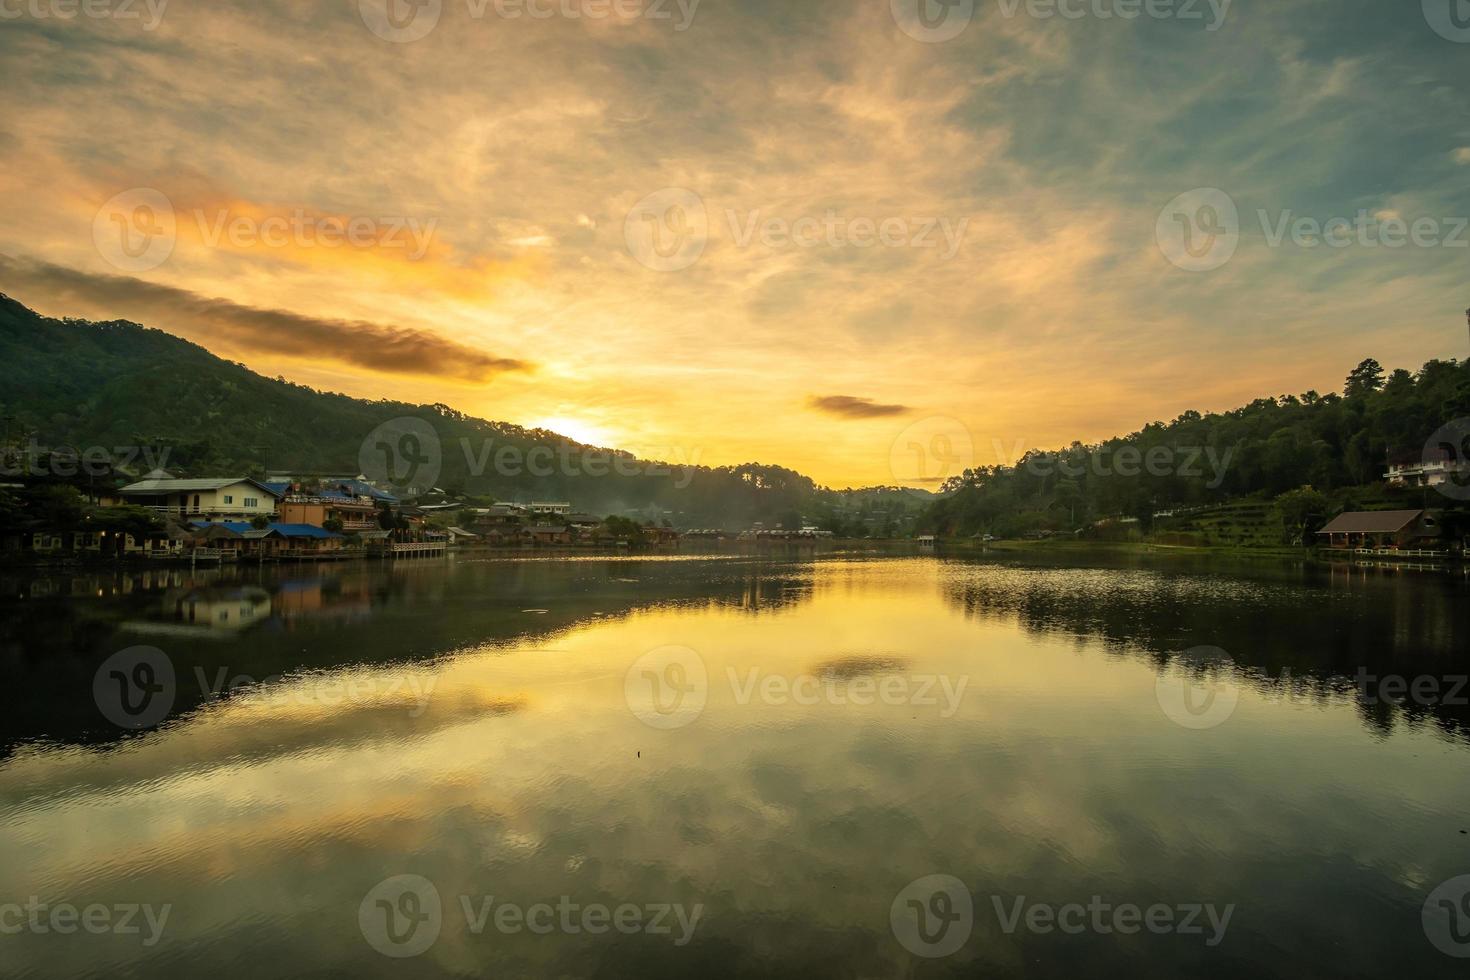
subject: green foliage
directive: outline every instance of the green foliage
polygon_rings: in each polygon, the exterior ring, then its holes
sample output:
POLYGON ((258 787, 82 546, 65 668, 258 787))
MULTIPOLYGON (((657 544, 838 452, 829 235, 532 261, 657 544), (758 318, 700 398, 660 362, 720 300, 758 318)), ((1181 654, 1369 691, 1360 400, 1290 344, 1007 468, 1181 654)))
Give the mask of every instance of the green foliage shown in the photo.
POLYGON ((130 534, 136 539, 140 539, 152 532, 160 530, 164 527, 164 519, 157 514, 143 507, 129 505, 89 508, 84 518, 88 530, 105 531, 130 534))
POLYGON ((20 495, 5 489, 0 489, 0 531, 12 531, 24 528, 30 520, 30 516, 20 495))
MULTIPOLYGON (((1369 358, 1349 375, 1346 397, 1308 393, 1260 399, 1224 414, 1187 412, 1170 423, 1155 422, 1130 435, 1091 445, 1076 443, 1060 451, 1028 453, 1016 466, 979 467, 949 481, 919 522, 920 529, 955 536, 989 533, 1008 538, 1039 530, 1094 530, 1107 519, 1147 533, 1160 513, 1169 529, 1177 531, 1187 518, 1253 495, 1271 500, 1310 485, 1340 504, 1351 490, 1382 487, 1386 463, 1393 456, 1419 457, 1428 438, 1445 423, 1470 415, 1470 362, 1430 360, 1417 374, 1399 369, 1386 378, 1380 364, 1369 358), (1156 468, 1146 462, 1154 451, 1167 463, 1156 468)), ((1235 526, 1232 543, 1279 544, 1285 518, 1276 513, 1235 526)), ((1293 512, 1288 534, 1307 535, 1316 498, 1287 497, 1293 512)), ((1209 538, 1208 527, 1191 532, 1209 538)))
POLYGON ((602 526, 608 536, 616 540, 626 541, 632 544, 644 543, 644 534, 640 525, 635 520, 614 515, 605 519, 602 526))
POLYGON ((27 513, 38 527, 61 532, 69 532, 79 529, 86 515, 87 506, 86 499, 73 487, 63 484, 49 484, 29 488, 22 496, 27 513))
POLYGON ((1289 544, 1302 545, 1310 543, 1313 535, 1325 525, 1331 515, 1331 503, 1328 496, 1308 486, 1284 493, 1276 498, 1275 505, 1281 519, 1284 541, 1289 544))
MULTIPOLYGON (((0 294, 0 386, 16 441, 53 445, 167 448, 166 456, 134 460, 134 475, 158 465, 176 476, 257 475, 265 472, 358 473, 363 440, 384 422, 409 416, 429 422, 438 437, 442 467, 437 486, 485 500, 570 500, 580 510, 598 513, 642 513, 659 522, 671 515, 677 526, 743 528, 758 520, 771 525, 792 512, 807 513, 819 504, 842 513, 852 504, 846 493, 829 491, 789 468, 752 463, 714 468, 640 461, 628 454, 584 446, 550 432, 472 417, 442 404, 418 405, 386 400, 370 401, 263 377, 169 334, 125 321, 97 322, 45 318, 0 294), (495 455, 508 449, 516 466, 496 466, 495 455)), ((902 494, 915 511, 931 496, 923 491, 892 491, 902 494)), ((386 529, 398 524, 379 518, 386 529)))
POLYGON ((1359 364, 1347 377, 1344 390, 1344 396, 1350 399, 1360 397, 1381 390, 1384 385, 1384 370, 1377 360, 1369 358, 1359 364))

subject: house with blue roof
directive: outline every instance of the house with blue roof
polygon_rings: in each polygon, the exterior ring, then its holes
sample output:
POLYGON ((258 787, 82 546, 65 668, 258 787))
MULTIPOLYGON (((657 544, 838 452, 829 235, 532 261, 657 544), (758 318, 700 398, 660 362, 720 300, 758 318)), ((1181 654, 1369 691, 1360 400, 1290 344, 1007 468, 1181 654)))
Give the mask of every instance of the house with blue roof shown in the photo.
POLYGON ((233 553, 235 557, 259 560, 295 558, 341 557, 345 535, 310 524, 273 522, 259 528, 248 522, 227 521, 223 522, 194 522, 193 526, 199 537, 209 547, 233 553))

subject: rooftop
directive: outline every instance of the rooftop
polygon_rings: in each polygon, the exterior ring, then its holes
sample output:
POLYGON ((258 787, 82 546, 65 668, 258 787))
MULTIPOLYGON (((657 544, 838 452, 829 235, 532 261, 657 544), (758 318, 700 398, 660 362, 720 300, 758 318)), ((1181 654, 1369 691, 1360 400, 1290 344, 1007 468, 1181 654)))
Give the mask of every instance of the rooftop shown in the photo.
POLYGON ((1404 529, 1415 522, 1425 513, 1421 510, 1396 510, 1391 511, 1345 512, 1337 517, 1321 530, 1317 534, 1376 533, 1395 533, 1404 529))
POLYGON ((217 490, 243 483, 252 485, 274 496, 281 496, 281 492, 271 485, 246 477, 230 477, 225 478, 191 479, 146 479, 126 486, 117 492, 125 494, 162 494, 217 490))
POLYGON ((255 528, 250 522, 194 522, 193 526, 197 529, 206 531, 212 528, 222 528, 232 533, 248 538, 259 538, 268 536, 273 533, 289 538, 333 539, 344 536, 314 525, 271 523, 262 529, 255 528))

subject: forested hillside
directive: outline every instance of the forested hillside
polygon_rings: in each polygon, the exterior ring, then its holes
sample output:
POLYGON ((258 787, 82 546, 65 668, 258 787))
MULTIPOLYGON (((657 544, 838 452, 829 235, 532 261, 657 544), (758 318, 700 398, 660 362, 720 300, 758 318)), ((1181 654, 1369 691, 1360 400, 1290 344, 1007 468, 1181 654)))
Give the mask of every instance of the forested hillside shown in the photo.
MULTIPOLYGON (((1383 472, 1390 457, 1419 458, 1429 437, 1450 421, 1470 417, 1470 362, 1431 361, 1416 372, 1384 369, 1370 358, 1350 374, 1341 393, 1281 395, 1221 413, 1190 412, 1099 444, 1030 452, 1015 464, 971 468, 944 483, 941 497, 895 487, 832 492, 791 469, 758 463, 712 468, 637 460, 629 454, 580 445, 553 433, 468 416, 447 406, 364 400, 263 377, 177 337, 129 322, 45 318, 0 293, 0 410, 8 443, 52 447, 153 447, 174 475, 283 472, 356 473, 364 442, 384 421, 417 418, 431 426, 439 449, 438 487, 481 498, 570 500, 576 508, 600 513, 671 512, 683 528, 814 523, 840 534, 887 536, 927 530, 953 536, 1078 530, 1118 516, 1149 526, 1158 514, 1195 512, 1193 524, 1241 523, 1227 511, 1199 516, 1199 510, 1246 498, 1268 502, 1310 486, 1315 496, 1292 500, 1312 518, 1346 503, 1383 503, 1383 472), (495 452, 508 450, 519 465, 510 469, 495 464, 495 452), (525 463, 538 450, 549 464, 540 475, 525 463)), ((1263 540, 1278 533, 1274 510, 1244 536, 1263 540)))
POLYGON ((44 317, 0 293, 0 411, 9 443, 57 447, 147 447, 166 454, 166 469, 181 476, 276 472, 358 473, 363 444, 379 425, 393 419, 416 418, 429 423, 437 439, 440 467, 436 484, 450 491, 497 499, 557 499, 600 514, 647 510, 673 512, 682 526, 744 527, 755 521, 788 523, 798 518, 820 520, 837 530, 903 530, 901 515, 919 509, 931 496, 923 491, 884 490, 828 491, 801 474, 778 466, 757 464, 712 468, 637 460, 628 453, 583 446, 554 433, 471 417, 446 406, 363 400, 264 377, 180 338, 126 321, 97 322, 44 317), (495 454, 505 449, 514 465, 498 465, 495 454))
MULTIPOLYGON (((1421 459, 1428 439, 1449 422, 1470 417, 1470 362, 1432 360, 1415 373, 1400 368, 1389 373, 1370 358, 1348 375, 1342 393, 1287 395, 1260 399, 1230 412, 1205 414, 1191 411, 1170 422, 1154 422, 1136 432, 1095 445, 1076 443, 1062 451, 1029 453, 1014 465, 967 470, 944 484, 945 495, 921 517, 920 527, 952 535, 987 533, 1003 536, 1042 530, 1060 532, 1086 527, 1108 517, 1125 517, 1147 528, 1156 516, 1248 497, 1269 501, 1292 491, 1292 505, 1322 511, 1349 505, 1371 507, 1385 502, 1384 475, 1389 458, 1421 459), (1316 491, 1303 502, 1298 493, 1304 486, 1316 491)), ((1424 506, 1424 493, 1400 492, 1400 504, 1424 506)), ((1429 502, 1443 505, 1455 502, 1431 492, 1429 502)))

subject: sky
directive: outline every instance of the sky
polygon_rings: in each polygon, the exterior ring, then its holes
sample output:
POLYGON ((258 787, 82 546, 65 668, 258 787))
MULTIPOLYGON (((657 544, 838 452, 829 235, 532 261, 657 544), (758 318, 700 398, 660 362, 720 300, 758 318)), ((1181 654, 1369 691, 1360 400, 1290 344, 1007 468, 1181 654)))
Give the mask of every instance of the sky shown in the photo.
POLYGON ((1333 390, 1363 357, 1412 370, 1433 357, 1466 357, 1470 286, 1470 8, 1461 0, 1384 3, 1365 0, 588 0, 248 0, 0 0, 0 289, 45 314, 131 319, 178 334, 264 374, 362 397, 429 402, 682 463, 780 463, 833 487, 932 483, 957 465, 986 464, 1281 393, 1333 390))

